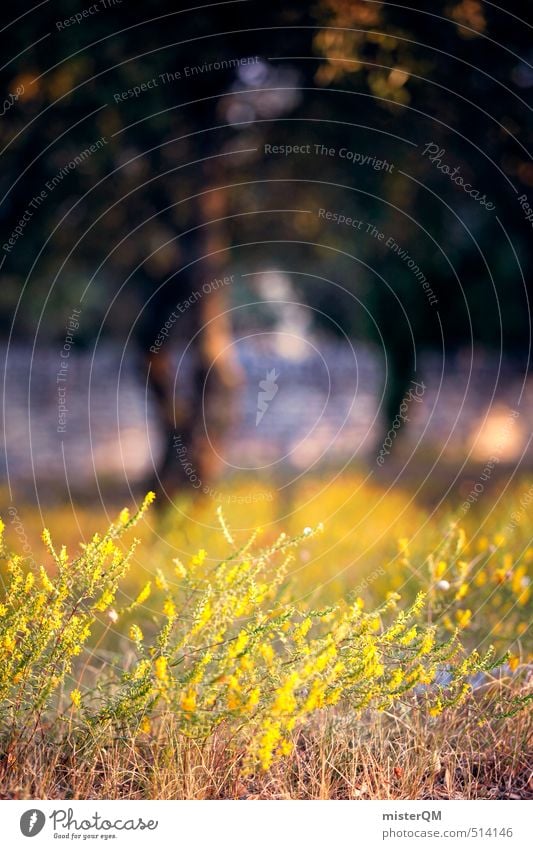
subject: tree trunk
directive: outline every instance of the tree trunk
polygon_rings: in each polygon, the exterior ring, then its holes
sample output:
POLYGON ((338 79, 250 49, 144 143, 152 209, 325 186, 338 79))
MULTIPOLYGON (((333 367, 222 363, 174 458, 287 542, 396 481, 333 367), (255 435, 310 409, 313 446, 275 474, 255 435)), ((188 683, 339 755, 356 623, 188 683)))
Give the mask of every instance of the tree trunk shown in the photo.
MULTIPOLYGON (((169 339, 156 353, 145 347, 148 370, 148 382, 151 389, 163 438, 163 451, 149 484, 169 499, 178 491, 186 488, 201 493, 221 470, 222 463, 218 456, 223 440, 234 417, 236 393, 243 380, 242 370, 232 350, 232 332, 228 311, 231 276, 228 266, 229 248, 225 222, 227 199, 225 191, 209 184, 196 203, 198 223, 195 237, 188 244, 189 255, 183 264, 193 263, 185 285, 174 286, 161 300, 166 304, 167 314, 160 305, 156 308, 157 320, 149 324, 161 327, 172 310, 171 306, 193 295, 191 306, 187 310, 187 321, 181 322, 181 315, 174 325, 174 339, 179 340, 181 347, 188 346, 188 354, 192 361, 192 375, 190 385, 186 387, 181 373, 176 375, 177 357, 169 339)), ((158 503, 164 504, 164 496, 158 503)))

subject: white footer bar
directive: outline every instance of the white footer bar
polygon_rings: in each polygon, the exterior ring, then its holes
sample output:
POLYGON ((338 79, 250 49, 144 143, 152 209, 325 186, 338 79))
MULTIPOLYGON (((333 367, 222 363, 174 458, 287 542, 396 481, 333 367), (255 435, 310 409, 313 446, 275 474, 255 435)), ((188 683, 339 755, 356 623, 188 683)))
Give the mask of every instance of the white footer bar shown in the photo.
POLYGON ((9 849, 22 846, 34 849, 77 845, 134 849, 138 847, 216 849, 351 849, 372 849, 376 847, 399 847, 444 849, 448 847, 495 847, 503 849, 529 849, 533 848, 532 803, 528 801, 463 801, 425 802, 248 800, 244 801, 0 801, 0 846, 9 849))

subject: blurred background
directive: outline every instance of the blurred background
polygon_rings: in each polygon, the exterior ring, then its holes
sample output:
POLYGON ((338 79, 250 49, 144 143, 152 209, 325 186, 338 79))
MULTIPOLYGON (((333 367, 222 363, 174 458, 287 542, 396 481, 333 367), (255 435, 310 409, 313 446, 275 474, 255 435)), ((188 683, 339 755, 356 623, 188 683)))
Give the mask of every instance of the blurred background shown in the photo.
MULTIPOLYGON (((318 495, 331 499, 316 512, 335 516, 341 506, 357 501, 361 523, 382 492, 405 501, 416 527, 420 510, 491 510, 490 491, 504 492, 530 471, 533 400, 530 366, 533 170, 530 153, 532 68, 531 27, 518 0, 502 8, 473 0, 395 5, 367 0, 324 0, 270 4, 239 0, 183 9, 162 0, 143 5, 107 0, 90 4, 55 0, 4 12, 1 141, 0 356, 3 380, 3 450, 0 456, 4 504, 38 504, 41 516, 50 505, 135 503, 148 487, 158 491, 158 503, 185 515, 238 503, 243 527, 253 511, 290 515, 295 491, 312 514, 318 495)), ((394 501, 387 523, 402 513, 394 501)))

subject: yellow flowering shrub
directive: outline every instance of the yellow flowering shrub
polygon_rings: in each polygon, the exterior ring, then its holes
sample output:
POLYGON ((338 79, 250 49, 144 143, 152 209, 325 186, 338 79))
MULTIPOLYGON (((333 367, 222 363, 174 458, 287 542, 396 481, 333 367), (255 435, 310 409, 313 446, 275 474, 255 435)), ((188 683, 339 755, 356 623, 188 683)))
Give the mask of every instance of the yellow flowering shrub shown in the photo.
MULTIPOLYGON (((462 641, 467 644, 481 645, 490 643, 505 652, 512 646, 521 652, 524 662, 532 661, 531 646, 527 639, 528 624, 532 617, 531 568, 533 549, 521 546, 511 546, 504 534, 496 534, 490 538, 480 537, 470 543, 463 528, 453 523, 438 547, 428 556, 418 557, 402 550, 400 571, 406 585, 413 574, 418 575, 417 584, 426 590, 431 619, 441 634, 452 633, 458 627, 462 632, 462 641)), ((510 656, 511 667, 518 664, 516 657, 510 656)))
MULTIPOLYGON (((464 607, 465 594, 450 586, 462 609, 462 618, 444 638, 439 633, 433 584, 402 609, 398 593, 389 593, 382 604, 366 612, 363 598, 348 596, 334 605, 314 609, 295 603, 288 574, 296 549, 322 531, 307 527, 292 538, 283 533, 261 547, 257 530, 243 545, 236 542, 220 508, 217 515, 227 552, 224 557, 211 560, 202 548, 184 564, 176 559, 154 571, 153 579, 137 590, 132 603, 119 608, 117 596, 136 544, 124 552, 118 545, 120 537, 141 519, 153 498, 150 493, 135 516, 124 510, 103 536, 97 535, 72 559, 64 548, 57 552, 47 531, 42 535, 54 567, 24 570, 21 560, 2 549, 10 578, 0 608, 0 731, 8 747, 34 734, 42 721, 66 720, 82 732, 110 728, 135 734, 149 734, 170 710, 183 734, 205 739, 222 725, 246 745, 250 764, 258 763, 265 769, 292 750, 294 732, 309 717, 319 710, 348 709, 354 713, 370 708, 386 710, 411 693, 435 715, 458 704, 469 694, 471 677, 496 665, 491 648, 483 655, 463 650, 458 628, 470 626, 471 610, 464 607), (94 681, 83 676, 87 665, 79 656, 85 648, 89 653, 95 627, 120 629, 131 650, 116 654, 94 681), (142 606, 150 598, 150 611, 142 606)), ((431 580, 443 580, 442 553, 431 580)), ((456 563, 457 582, 467 580, 467 568, 456 563)), ((402 542, 402 557, 408 557, 408 544, 402 542)))
MULTIPOLYGON (((149 493, 138 513, 132 520, 126 521, 123 513, 117 524, 112 525, 102 538, 97 533, 88 544, 82 545, 80 556, 70 559, 64 547, 57 553, 47 529, 43 531, 42 538, 53 565, 53 573, 42 566, 28 570, 19 556, 10 554, 3 545, 3 523, 0 527, 1 555, 6 564, 7 582, 4 599, 0 606, 0 731, 9 738, 8 748, 35 732, 43 715, 73 669, 73 663, 89 640, 96 617, 108 610, 114 599, 120 581, 128 568, 135 544, 125 554, 116 544, 121 533, 141 519, 154 497, 149 493)), ((80 709, 82 692, 76 687, 70 694, 72 708, 80 709)))

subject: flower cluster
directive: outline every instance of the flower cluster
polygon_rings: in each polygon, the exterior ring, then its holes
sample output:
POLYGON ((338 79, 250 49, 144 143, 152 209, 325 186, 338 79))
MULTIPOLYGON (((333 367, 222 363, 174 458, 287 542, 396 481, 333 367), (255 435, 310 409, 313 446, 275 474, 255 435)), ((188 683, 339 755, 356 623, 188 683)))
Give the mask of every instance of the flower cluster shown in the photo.
MULTIPOLYGON (((518 649, 527 630, 527 624, 531 619, 531 579, 529 573, 533 556, 533 549, 527 547, 515 553, 511 550, 504 535, 498 533, 491 538, 484 536, 477 538, 474 544, 469 543, 465 530, 454 523, 439 547, 421 565, 405 551, 402 556, 402 563, 410 573, 426 574, 426 587, 432 620, 441 632, 467 631, 470 638, 480 644, 488 639, 505 650, 514 644, 518 649)), ((518 654, 510 654, 509 662, 513 670, 519 664, 518 654)), ((521 653, 524 661, 532 660, 524 643, 521 653)))
MULTIPOLYGON (((135 544, 125 553, 116 544, 124 530, 140 520, 153 500, 153 494, 149 494, 135 517, 124 522, 124 514, 103 537, 96 534, 89 543, 81 546, 81 552, 76 558, 70 558, 65 547, 58 551, 54 548, 49 531, 44 529, 42 536, 50 562, 50 570, 43 565, 29 569, 25 568, 23 559, 7 552, 3 540, 4 525, 0 522, 0 550, 7 576, 5 598, 0 607, 0 727, 3 735, 9 737, 9 747, 35 733, 41 717, 73 669, 74 660, 80 655, 91 636, 96 617, 110 611, 121 579, 127 571, 135 544)), ((81 691, 77 686, 70 694, 71 703, 75 709, 81 706, 81 691)))
MULTIPOLYGON (((149 495, 135 517, 124 511, 103 537, 97 535, 71 560, 64 548, 57 552, 47 531, 42 535, 54 568, 24 571, 20 559, 5 552, 9 577, 5 601, 0 606, 0 677, 1 731, 17 741, 34 733, 45 711, 83 729, 113 728, 133 734, 151 734, 171 711, 183 734, 204 739, 222 726, 246 744, 249 763, 268 769, 275 760, 290 753, 296 730, 318 710, 387 710, 410 694, 433 715, 456 705, 468 695, 471 677, 493 665, 492 652, 467 654, 460 643, 458 626, 466 627, 465 617, 442 639, 433 617, 434 593, 419 593, 411 604, 400 609, 400 595, 390 592, 382 604, 367 612, 361 597, 345 598, 333 606, 310 609, 294 602, 287 574, 298 547, 321 533, 323 528, 306 527, 292 538, 283 533, 260 546, 261 529, 239 546, 220 509, 218 517, 227 552, 225 557, 211 560, 202 548, 184 564, 178 559, 155 571, 152 580, 140 588, 129 605, 120 607, 117 602, 118 587, 127 570, 135 545, 124 553, 117 544, 122 534, 141 519, 154 496, 149 495), (95 631, 101 638, 110 627, 121 629, 131 646, 102 669, 95 685, 79 655, 89 650, 95 631), (64 683, 72 677, 74 682, 66 701, 61 696, 64 683)), ((445 580, 438 565, 433 580, 445 580)), ((408 557, 408 543, 402 542, 402 557, 408 557)))

